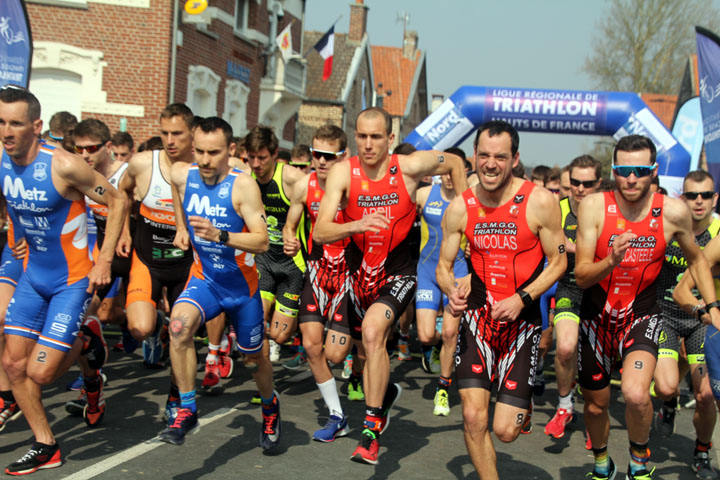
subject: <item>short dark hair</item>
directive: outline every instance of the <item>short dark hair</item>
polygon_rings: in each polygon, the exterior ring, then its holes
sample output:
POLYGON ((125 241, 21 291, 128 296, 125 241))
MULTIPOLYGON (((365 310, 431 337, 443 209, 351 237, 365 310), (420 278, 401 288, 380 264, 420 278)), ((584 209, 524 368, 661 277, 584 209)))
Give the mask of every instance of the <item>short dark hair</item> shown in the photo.
POLYGON ((60 111, 62 112, 57 112, 50 118, 49 127, 50 132, 61 133, 63 137, 69 133, 78 123, 77 117, 74 115, 66 111, 60 111))
POLYGON ((513 156, 518 152, 519 146, 519 135, 514 126, 507 122, 500 120, 493 120, 484 123, 478 128, 473 145, 474 149, 477 150, 480 135, 485 131, 488 131, 489 136, 492 137, 505 133, 509 133, 511 140, 511 152, 513 156))
POLYGON ((90 118, 82 121, 76 125, 72 132, 73 141, 81 137, 93 138, 92 139, 97 140, 103 143, 110 141, 111 136, 110 131, 106 124, 98 119, 90 118))
POLYGON ((181 117, 185 124, 187 125, 188 129, 192 129, 194 125, 194 116, 191 110, 187 105, 180 103, 175 103, 167 106, 163 109, 160 115, 160 119, 170 119, 177 116, 181 117))
POLYGON ((602 164, 597 160, 593 156, 585 154, 574 158, 568 166, 568 170, 571 174, 574 168, 593 168, 595 171, 596 180, 601 178, 602 164))
POLYGON ((551 170, 550 167, 543 165, 537 165, 532 169, 531 174, 531 179, 538 179, 544 182, 547 176, 551 170))
POLYGON ((715 183, 713 178, 708 172, 704 170, 699 169, 690 172, 684 177, 683 182, 683 187, 686 180, 692 181, 698 183, 703 182, 709 178, 713 183, 713 188, 714 190, 715 183))
POLYGON ((393 154, 405 155, 409 155, 417 150, 415 146, 409 143, 405 142, 398 144, 393 150, 393 154))
POLYGON ((467 158, 465 153, 461 148, 455 147, 450 147, 446 149, 445 148, 444 152, 454 154, 460 157, 463 161, 467 161, 467 158))
POLYGON ((384 118, 387 136, 392 133, 392 118, 388 112, 384 109, 379 107, 370 107, 363 110, 357 115, 355 123, 356 127, 358 121, 360 117, 364 115, 368 115, 372 117, 377 116, 381 116, 384 118))
POLYGON ((132 136, 127 132, 122 131, 118 131, 112 135, 111 140, 112 145, 117 146, 126 145, 128 149, 132 150, 134 146, 134 140, 132 136))
POLYGON ((550 182, 556 181, 559 182, 561 178, 562 170, 559 168, 555 167, 555 168, 550 169, 544 179, 544 186, 545 186, 550 182))
POLYGON ((271 155, 275 155, 277 153, 279 142, 272 128, 259 124, 252 128, 245 138, 245 147, 248 152, 257 152, 265 148, 266 148, 271 155))
POLYGON ((514 177, 524 179, 526 174, 525 169, 525 167, 520 159, 518 161, 517 165, 513 168, 512 173, 514 177))
POLYGON ((221 118, 216 116, 199 119, 195 127, 205 133, 210 133, 221 130, 225 138, 227 147, 229 147, 232 141, 233 135, 232 127, 228 122, 221 118))
POLYGON ((613 150, 613 164, 616 164, 618 151, 629 152, 633 152, 645 150, 650 150, 650 161, 651 165, 655 164, 657 153, 656 148, 652 140, 645 136, 633 134, 623 137, 618 141, 613 150))
POLYGON ((277 152, 277 159, 280 160, 290 163, 291 161, 291 154, 289 151, 285 150, 281 150, 277 152))
POLYGON ((13 84, 9 84, 0 88, 0 102, 5 103, 25 102, 28 106, 28 117, 31 122, 33 122, 39 119, 41 115, 41 107, 39 101, 36 96, 27 89, 13 84))
POLYGON ((309 164, 311 158, 310 147, 305 144, 299 144, 294 146, 290 153, 291 157, 291 163, 294 161, 292 160, 304 157, 306 158, 309 164))
POLYGON ((153 136, 144 142, 140 144, 138 148, 138 152, 159 150, 163 149, 162 140, 160 136, 153 136))
POLYGON ((327 124, 316 129, 313 135, 312 140, 337 141, 338 141, 340 151, 347 149, 347 135, 343 129, 335 125, 327 124))

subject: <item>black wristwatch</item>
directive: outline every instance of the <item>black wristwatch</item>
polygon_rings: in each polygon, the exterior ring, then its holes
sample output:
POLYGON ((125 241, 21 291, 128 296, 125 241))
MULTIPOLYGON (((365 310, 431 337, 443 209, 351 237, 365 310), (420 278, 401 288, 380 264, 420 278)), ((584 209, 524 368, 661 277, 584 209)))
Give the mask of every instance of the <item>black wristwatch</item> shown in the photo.
MULTIPOLYGON (((692 314, 700 321, 701 317, 707 313, 706 306, 699 305, 695 305, 692 310, 692 314)), ((716 307, 719 305, 715 305, 716 307)), ((718 302, 713 302, 716 303, 718 302)))
POLYGON ((533 301, 531 295, 527 292, 521 289, 520 289, 515 292, 520 296, 520 297, 523 303, 523 306, 526 307, 530 305, 533 301))
POLYGON ((225 230, 220 230, 218 243, 223 244, 224 244, 228 241, 229 237, 229 232, 225 230))
POLYGON ((720 309, 720 301, 715 301, 710 303, 705 306, 705 309, 708 313, 711 308, 716 308, 720 309))

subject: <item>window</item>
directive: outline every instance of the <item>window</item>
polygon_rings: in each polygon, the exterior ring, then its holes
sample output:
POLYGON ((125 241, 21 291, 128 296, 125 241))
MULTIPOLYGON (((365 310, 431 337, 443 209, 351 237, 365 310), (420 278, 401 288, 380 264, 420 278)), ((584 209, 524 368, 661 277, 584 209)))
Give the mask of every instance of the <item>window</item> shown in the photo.
POLYGON ((236 0, 235 15, 235 30, 241 32, 246 30, 248 26, 249 0, 236 0))

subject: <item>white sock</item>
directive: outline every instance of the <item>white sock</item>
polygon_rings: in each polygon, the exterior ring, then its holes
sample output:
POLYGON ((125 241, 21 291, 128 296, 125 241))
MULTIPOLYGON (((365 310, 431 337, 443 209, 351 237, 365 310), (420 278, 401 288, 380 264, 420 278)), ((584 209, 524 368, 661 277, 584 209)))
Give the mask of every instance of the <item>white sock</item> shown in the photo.
POLYGON ((334 377, 327 381, 322 383, 316 383, 324 400, 329 410, 331 415, 334 414, 338 416, 344 416, 344 414, 340 402, 334 377))
POLYGON ((221 340, 220 349, 227 349, 229 342, 229 340, 226 334, 224 332, 221 340))
MULTIPOLYGON (((217 354, 208 353, 206 357, 206 362, 213 363, 217 363, 218 359, 217 354)), ((212 344, 208 344, 208 351, 210 352, 214 351, 217 352, 220 346, 212 344)))
POLYGON ((565 396, 559 396, 559 403, 558 408, 562 408, 566 410, 571 411, 573 410, 572 394, 572 390, 570 393, 565 396))

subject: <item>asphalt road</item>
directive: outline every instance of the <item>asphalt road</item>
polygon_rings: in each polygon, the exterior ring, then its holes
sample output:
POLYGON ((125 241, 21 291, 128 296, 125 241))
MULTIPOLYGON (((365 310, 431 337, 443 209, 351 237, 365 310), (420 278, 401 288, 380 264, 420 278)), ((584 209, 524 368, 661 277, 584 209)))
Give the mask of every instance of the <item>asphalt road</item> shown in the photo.
MULTIPOLYGON (((36 472, 32 479, 124 479, 133 478, 190 480, 199 478, 306 479, 364 478, 431 479, 477 479, 463 443, 461 408, 456 390, 451 391, 452 411, 450 417, 434 417, 432 407, 436 378, 422 371, 418 358, 408 362, 393 360, 391 378, 402 386, 403 392, 391 418, 391 425, 382 438, 378 465, 372 466, 350 462, 349 457, 358 442, 365 405, 345 399, 346 383, 340 376, 340 368, 335 368, 344 409, 349 416, 352 430, 348 436, 326 444, 311 441, 312 432, 325 422, 326 408, 308 370, 290 372, 276 364, 275 379, 280 396, 283 425, 281 447, 272 455, 265 455, 258 445, 260 430, 260 408, 248 403, 255 389, 248 371, 237 361, 232 378, 224 381, 225 391, 219 396, 198 396, 201 426, 188 436, 183 447, 158 442, 155 437, 165 427, 161 417, 169 382, 168 369, 152 370, 143 367, 139 350, 131 355, 112 352, 105 370, 110 382, 105 391, 108 408, 102 426, 89 430, 81 418, 68 417, 63 405, 78 394, 65 390, 65 384, 77 376, 77 369, 73 369, 56 384, 44 389, 44 400, 50 423, 63 452, 65 463, 61 468, 36 472)), ((581 416, 570 427, 564 439, 556 440, 543 434, 543 427, 553 414, 556 401, 555 386, 550 376, 545 394, 536 400, 533 434, 521 436, 512 444, 502 444, 495 439, 500 475, 503 479, 579 479, 592 469, 592 454, 584 449, 584 428, 581 416)), ((658 467, 653 478, 672 479, 695 478, 689 466, 694 446, 691 410, 681 410, 677 418, 677 432, 668 440, 653 432, 651 438, 652 464, 658 467)), ((623 476, 628 462, 627 438, 624 428, 624 409, 618 388, 613 388, 611 419, 610 453, 623 476)), ((0 433, 0 467, 9 464, 27 452, 32 437, 22 416, 0 433)), ((290 358, 291 352, 283 350, 284 359, 290 358)), ((198 387, 202 378, 198 372, 198 387)))

